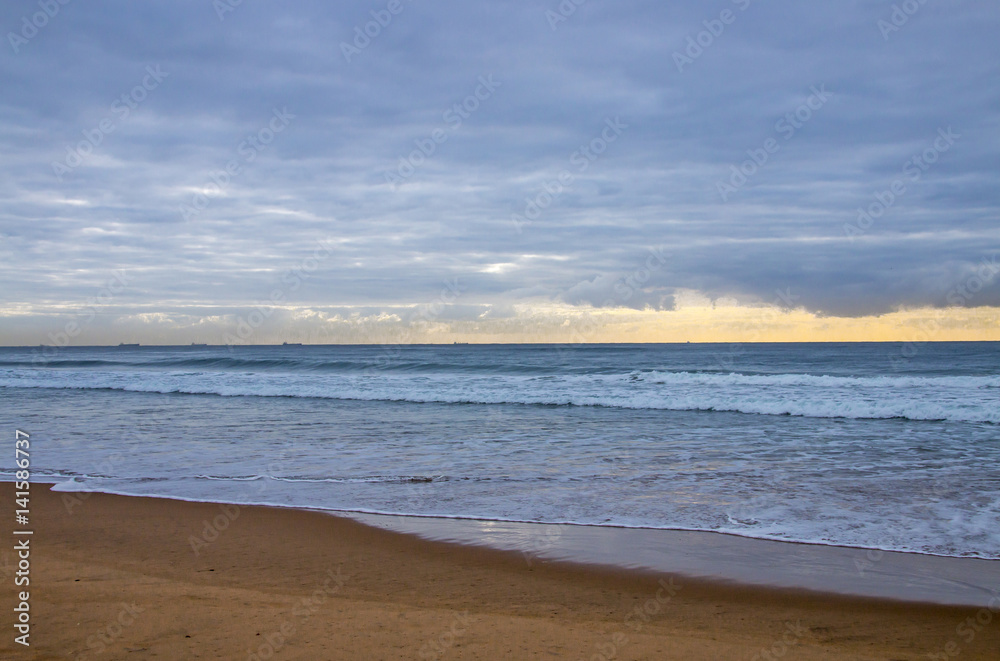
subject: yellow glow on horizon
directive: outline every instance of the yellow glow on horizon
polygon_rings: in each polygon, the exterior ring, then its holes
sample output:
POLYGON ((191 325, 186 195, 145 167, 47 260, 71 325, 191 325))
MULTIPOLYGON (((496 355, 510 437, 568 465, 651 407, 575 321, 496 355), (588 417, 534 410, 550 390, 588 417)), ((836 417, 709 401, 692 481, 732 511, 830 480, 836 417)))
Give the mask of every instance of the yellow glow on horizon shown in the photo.
POLYGON ((455 341, 483 342, 622 343, 752 342, 1000 341, 1000 308, 923 308, 855 318, 820 316, 802 309, 784 310, 774 306, 748 307, 733 302, 712 304, 689 297, 679 300, 678 308, 668 311, 583 308, 557 305, 519 306, 517 317, 506 322, 478 323, 459 322, 438 326, 436 333, 455 341))
POLYGON ((1000 341, 1000 307, 913 309, 857 318, 821 316, 803 309, 783 309, 773 305, 748 306, 731 299, 711 300, 696 292, 684 292, 676 297, 676 309, 663 311, 622 308, 595 308, 548 301, 521 302, 506 306, 472 302, 455 310, 466 316, 457 319, 449 306, 392 306, 364 311, 320 306, 274 306, 266 317, 248 308, 206 311, 193 306, 164 312, 154 306, 128 310, 107 310, 92 318, 69 306, 51 305, 44 309, 25 305, 10 305, 0 311, 0 318, 17 319, 20 332, 0 332, 0 345, 60 344, 60 333, 67 334, 72 323, 81 331, 73 337, 72 345, 134 343, 186 345, 194 342, 218 345, 231 342, 234 335, 247 344, 280 344, 283 340, 313 344, 361 344, 542 343, 565 344, 608 343, 656 343, 857 342, 1000 341), (263 323, 247 335, 236 334, 255 313, 263 323))

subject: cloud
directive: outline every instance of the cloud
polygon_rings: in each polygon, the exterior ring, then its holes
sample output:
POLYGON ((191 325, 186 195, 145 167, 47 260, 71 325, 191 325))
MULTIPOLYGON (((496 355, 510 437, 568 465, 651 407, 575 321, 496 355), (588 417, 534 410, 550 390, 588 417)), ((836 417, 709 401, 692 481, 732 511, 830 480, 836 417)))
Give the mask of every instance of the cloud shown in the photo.
MULTIPOLYGON (((0 259, 0 309, 33 311, 41 334, 48 306, 84 306, 118 270, 131 277, 106 314, 156 314, 172 310, 251 309, 280 289, 282 305, 316 310, 369 308, 366 318, 431 304, 448 281, 461 281, 461 321, 511 315, 512 306, 557 303, 604 308, 672 310, 677 291, 698 290, 711 298, 768 304, 789 287, 805 311, 851 318, 913 307, 1000 306, 1000 286, 994 278, 969 297, 948 297, 1000 249, 998 197, 995 40, 1000 14, 980 3, 926 4, 886 36, 889 7, 859 0, 834 6, 736 1, 712 8, 641 1, 585 4, 553 25, 558 2, 406 2, 386 25, 367 26, 384 7, 304 2, 289 6, 241 4, 219 17, 210 2, 179 2, 68 4, 26 39, 22 19, 39 11, 34 2, 7 2, 0 10, 0 27, 20 37, 0 54, 0 259), (672 255, 639 281, 651 245, 672 255), (354 45, 359 29, 375 35, 349 59, 341 44, 354 45), (959 135, 946 150, 935 149, 941 130, 959 135), (329 246, 311 269, 302 271, 321 240, 329 246), (603 134, 610 121, 627 125, 612 142, 603 134), (511 221, 534 204, 538 213, 522 226, 511 221), (736 188, 722 200, 720 182, 736 188), (723 8, 734 18, 719 28, 723 8), (817 108, 816 89, 829 94, 817 108), (676 53, 692 60, 679 68, 676 53)), ((318 320, 276 317, 302 329, 318 320)))

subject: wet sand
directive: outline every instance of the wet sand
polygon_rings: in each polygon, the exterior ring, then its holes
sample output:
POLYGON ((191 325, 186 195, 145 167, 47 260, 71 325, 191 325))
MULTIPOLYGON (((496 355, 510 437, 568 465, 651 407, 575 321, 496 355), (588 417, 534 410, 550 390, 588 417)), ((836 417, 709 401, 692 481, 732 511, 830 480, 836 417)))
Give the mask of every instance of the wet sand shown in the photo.
MULTIPOLYGON (((31 648, 14 645, 14 570, 17 560, 10 543, 0 554, 4 579, 0 657, 34 659, 218 659, 484 659, 507 658, 635 659, 925 659, 929 658, 996 659, 1000 644, 1000 614, 985 608, 932 605, 721 583, 668 574, 572 564, 528 554, 430 541, 322 513, 103 495, 53 493, 37 483, 32 486, 31 648)), ((14 510, 12 484, 0 488, 4 511, 14 510)))
POLYGON ((367 524, 432 540, 518 551, 528 560, 538 558, 668 573, 725 583, 788 588, 918 602, 981 607, 1000 604, 1000 561, 971 558, 946 557, 851 547, 773 541, 712 532, 509 522, 486 520, 344 513, 351 518, 367 524))

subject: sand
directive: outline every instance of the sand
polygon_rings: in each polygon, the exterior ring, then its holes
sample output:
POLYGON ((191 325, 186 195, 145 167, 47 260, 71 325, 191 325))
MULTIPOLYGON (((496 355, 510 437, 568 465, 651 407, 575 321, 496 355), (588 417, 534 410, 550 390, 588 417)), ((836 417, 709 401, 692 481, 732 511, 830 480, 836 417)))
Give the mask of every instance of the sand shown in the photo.
MULTIPOLYGON (((1000 659, 1000 614, 983 609, 917 604, 708 583, 665 574, 655 575, 545 561, 520 554, 427 541, 321 513, 103 495, 59 494, 35 483, 31 501, 30 648, 15 644, 13 567, 18 562, 11 542, 0 553, 3 582, 1 658, 30 659, 600 659, 1000 659)), ((14 510, 12 484, 0 487, 4 511, 14 510)))

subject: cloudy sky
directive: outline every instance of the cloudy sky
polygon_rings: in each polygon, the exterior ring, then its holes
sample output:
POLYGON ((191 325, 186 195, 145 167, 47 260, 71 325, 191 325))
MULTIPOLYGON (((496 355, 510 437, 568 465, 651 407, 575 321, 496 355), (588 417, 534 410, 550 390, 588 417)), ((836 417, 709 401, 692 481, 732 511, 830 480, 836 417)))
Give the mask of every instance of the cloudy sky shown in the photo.
POLYGON ((8 0, 0 10, 0 338, 0 344, 310 342, 1000 339, 1000 10, 995 1, 673 2, 634 0, 289 2, 8 0))

